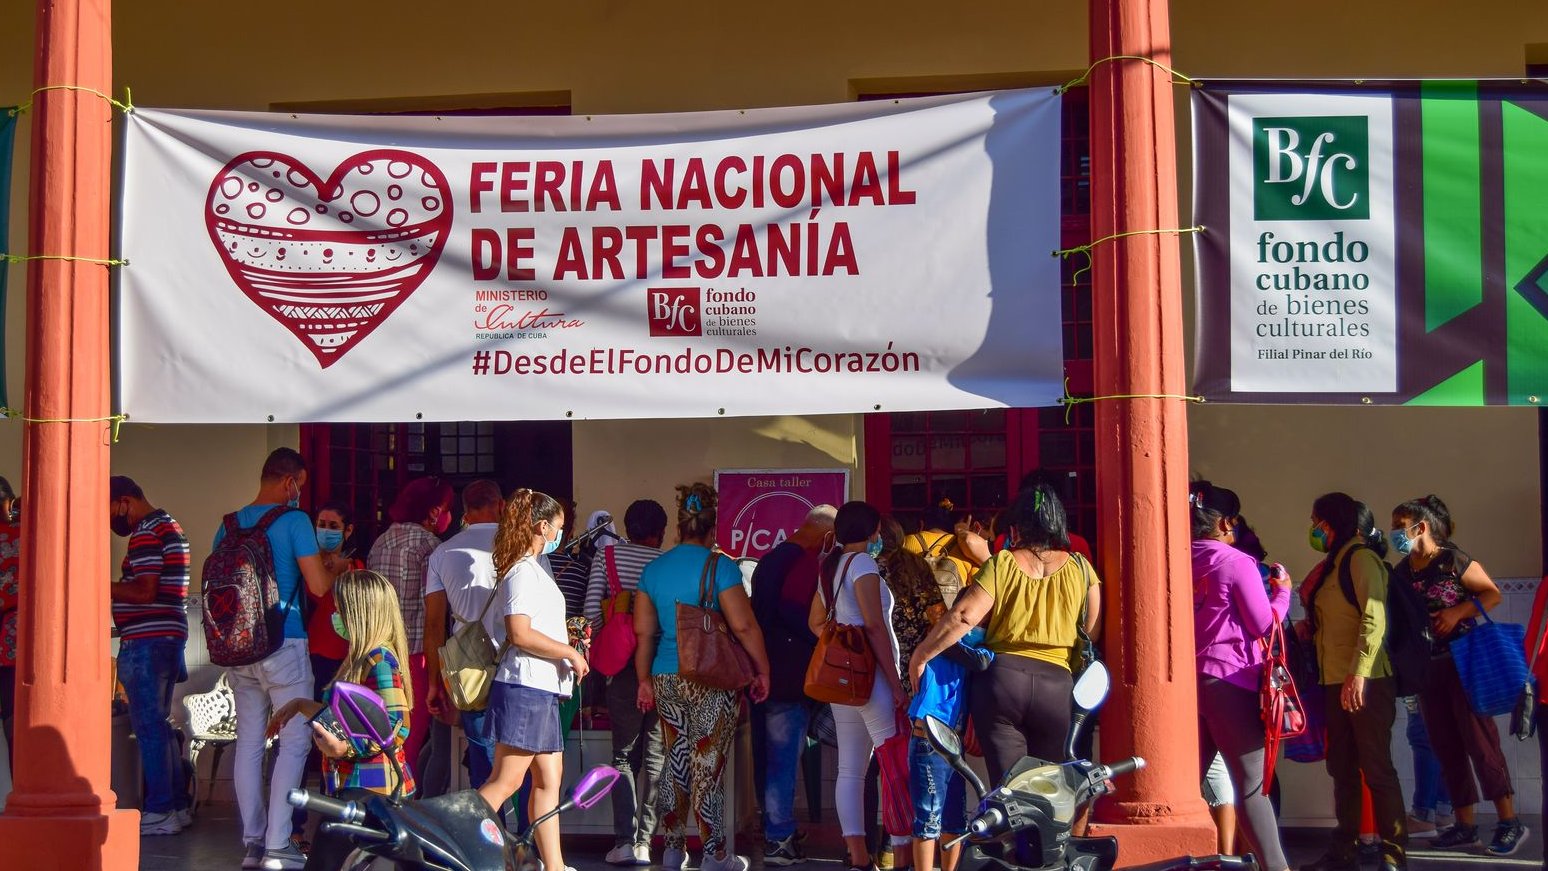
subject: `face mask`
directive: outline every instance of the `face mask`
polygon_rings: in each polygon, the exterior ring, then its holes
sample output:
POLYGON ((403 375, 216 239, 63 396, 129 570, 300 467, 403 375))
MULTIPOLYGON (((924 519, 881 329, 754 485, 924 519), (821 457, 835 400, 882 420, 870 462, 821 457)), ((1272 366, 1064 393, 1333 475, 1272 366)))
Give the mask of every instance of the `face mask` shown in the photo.
POLYGON ((1309 532, 1309 545, 1316 551, 1322 553, 1326 553, 1329 547, 1328 534, 1320 525, 1312 526, 1309 532))
POLYGON ((343 639, 348 640, 349 636, 345 625, 339 613, 335 612, 331 616, 332 627, 338 636, 343 639))
POLYGON ((552 553, 558 549, 560 542, 560 537, 556 537, 552 539, 545 539, 542 551, 541 551, 544 556, 552 553))
POLYGON ((867 549, 868 555, 874 559, 881 555, 883 548, 883 542, 879 539, 874 539, 869 542, 867 549))
POLYGON ((1408 534, 1407 528, 1391 530, 1389 534, 1389 539, 1393 549, 1399 554, 1405 556, 1409 555, 1413 549, 1414 541, 1408 534))
POLYGON ((435 522, 436 526, 435 531, 437 535, 443 535, 449 530, 451 521, 451 515, 449 511, 442 511, 438 516, 435 522))
POLYGON ((120 537, 127 537, 131 534, 132 530, 127 513, 123 514, 115 514, 110 517, 110 527, 113 533, 120 537))
POLYGON ((342 530, 316 527, 316 535, 319 548, 326 552, 338 551, 342 546, 344 535, 342 530))
POLYGON ((298 484, 296 486, 295 495, 287 500, 286 506, 290 508, 299 508, 301 489, 298 484))

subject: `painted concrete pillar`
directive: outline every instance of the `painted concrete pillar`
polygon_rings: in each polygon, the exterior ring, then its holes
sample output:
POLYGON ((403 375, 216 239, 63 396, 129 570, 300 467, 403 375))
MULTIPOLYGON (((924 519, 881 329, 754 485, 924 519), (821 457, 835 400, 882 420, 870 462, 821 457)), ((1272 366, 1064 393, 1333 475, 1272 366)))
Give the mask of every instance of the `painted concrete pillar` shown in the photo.
MULTIPOLYGON (((23 447, 22 528, 14 786, 0 820, 0 868, 135 869, 139 858, 138 812, 118 812, 110 786, 109 550, 107 520, 110 426, 101 420, 110 413, 109 350, 109 272, 104 265, 64 260, 34 260, 28 265, 25 413, 32 420, 98 419, 93 422, 38 422, 25 424, 23 447)), ((58 89, 37 92, 28 119, 32 126, 28 253, 104 259, 109 256, 111 106, 100 96, 84 91, 58 89)), ((35 86, 72 85, 107 93, 111 90, 110 0, 37 0, 35 86)))
MULTIPOLYGON (((1117 781, 1118 793, 1099 805, 1096 830, 1119 836, 1123 867, 1186 853, 1212 854, 1216 836, 1200 793, 1186 488, 1189 476, 1185 403, 1176 399, 1112 399, 1095 403, 1096 479, 1105 585, 1104 651, 1114 678, 1114 692, 1101 717, 1101 756, 1110 760, 1136 755, 1146 758, 1148 768, 1117 781)), ((1090 77, 1090 112, 1093 239, 1123 232, 1179 227, 1173 87, 1169 74, 1141 61, 1123 60, 1099 64, 1090 77)), ((1102 243, 1093 250, 1093 308, 1096 396, 1185 393, 1183 331, 1178 236, 1162 234, 1133 236, 1102 243)), ((1163 0, 1090 0, 1091 61, 1122 55, 1144 56, 1170 66, 1168 4, 1163 0)))

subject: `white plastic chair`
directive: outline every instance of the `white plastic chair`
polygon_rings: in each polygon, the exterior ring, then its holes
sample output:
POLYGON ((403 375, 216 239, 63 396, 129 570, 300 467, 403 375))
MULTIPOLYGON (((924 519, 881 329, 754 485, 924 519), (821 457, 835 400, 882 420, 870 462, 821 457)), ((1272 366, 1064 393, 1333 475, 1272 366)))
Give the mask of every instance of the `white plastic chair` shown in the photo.
POLYGON ((186 716, 186 727, 189 737, 187 748, 188 760, 192 767, 194 782, 192 792, 194 808, 199 804, 199 779, 198 756, 205 746, 212 746, 214 753, 211 774, 205 789, 207 799, 213 789, 214 781, 224 749, 236 740, 237 734, 235 696, 223 672, 214 687, 207 693, 186 695, 183 699, 186 716))

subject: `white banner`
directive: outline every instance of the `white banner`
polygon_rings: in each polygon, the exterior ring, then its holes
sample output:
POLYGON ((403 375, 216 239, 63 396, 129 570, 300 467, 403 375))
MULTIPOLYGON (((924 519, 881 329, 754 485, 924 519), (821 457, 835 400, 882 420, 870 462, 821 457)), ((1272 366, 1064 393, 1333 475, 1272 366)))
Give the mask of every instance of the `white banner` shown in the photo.
POLYGON ((136 109, 128 118, 122 202, 119 383, 122 410, 135 422, 487 420, 800 414, 1050 405, 1063 393, 1059 286, 1059 98, 1042 89, 860 104, 667 115, 512 118, 329 116, 136 109))

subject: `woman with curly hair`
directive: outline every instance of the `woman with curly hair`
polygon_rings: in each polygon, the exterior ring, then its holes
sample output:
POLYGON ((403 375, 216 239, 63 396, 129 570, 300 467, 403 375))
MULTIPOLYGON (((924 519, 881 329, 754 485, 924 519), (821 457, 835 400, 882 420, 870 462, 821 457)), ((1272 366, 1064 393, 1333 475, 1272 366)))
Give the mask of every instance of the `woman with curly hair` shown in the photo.
MULTIPOLYGON (((495 602, 484 618, 489 637, 505 641, 498 670, 490 689, 485 725, 487 738, 496 743, 493 773, 478 792, 496 811, 515 794, 530 769, 533 775, 528 819, 535 819, 559 805, 562 771, 563 741, 559 704, 590 669, 584 656, 570 645, 565 620, 565 601, 543 557, 557 548, 565 525, 562 506, 547 494, 519 488, 507 502, 496 533, 493 560, 501 579, 495 602)), ((544 868, 564 869, 557 815, 536 828, 537 845, 544 868)))
POLYGON ((634 626, 638 641, 635 661, 640 709, 658 711, 667 766, 658 782, 657 802, 666 843, 661 866, 666 871, 680 871, 686 860, 686 826, 691 811, 696 814, 704 851, 701 871, 747 871, 748 859, 728 853, 721 778, 729 752, 739 711, 738 692, 705 686, 679 675, 677 604, 700 605, 701 585, 707 581, 713 593, 708 607, 721 611, 730 630, 749 655, 755 674, 748 694, 755 703, 768 697, 769 666, 762 636, 735 562, 715 550, 717 493, 709 484, 696 483, 678 487, 677 516, 678 545, 654 560, 643 570, 634 602, 634 626))

